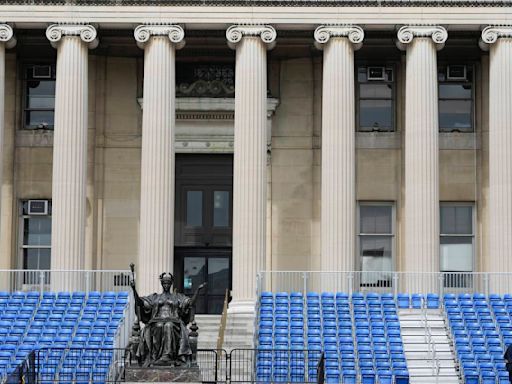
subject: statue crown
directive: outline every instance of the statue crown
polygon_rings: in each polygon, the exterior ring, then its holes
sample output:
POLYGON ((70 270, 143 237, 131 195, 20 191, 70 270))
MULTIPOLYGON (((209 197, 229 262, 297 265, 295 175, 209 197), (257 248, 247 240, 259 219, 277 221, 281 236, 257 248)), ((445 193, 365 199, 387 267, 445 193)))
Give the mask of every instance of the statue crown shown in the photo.
POLYGON ((161 282, 171 282, 171 284, 174 280, 174 278, 173 276, 170 272, 168 273, 165 272, 161 274, 159 278, 161 282))

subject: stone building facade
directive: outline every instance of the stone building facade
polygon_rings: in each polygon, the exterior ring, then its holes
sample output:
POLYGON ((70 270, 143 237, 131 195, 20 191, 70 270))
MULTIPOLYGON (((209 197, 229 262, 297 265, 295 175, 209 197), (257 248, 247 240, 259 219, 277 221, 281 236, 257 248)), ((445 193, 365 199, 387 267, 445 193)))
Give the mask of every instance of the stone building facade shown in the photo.
POLYGON ((200 311, 219 312, 225 288, 233 288, 233 307, 245 312, 253 303, 258 270, 457 272, 512 271, 512 153, 512 9, 507 1, 428 1, 412 3, 399 0, 313 3, 309 1, 234 3, 213 0, 196 4, 130 1, 86 3, 4 2, 0 7, 4 23, 0 30, 0 86, 4 91, 1 216, 0 267, 4 269, 126 269, 130 262, 137 263, 142 291, 156 290, 158 272, 175 270, 178 288, 190 292, 201 279, 212 282, 200 311))

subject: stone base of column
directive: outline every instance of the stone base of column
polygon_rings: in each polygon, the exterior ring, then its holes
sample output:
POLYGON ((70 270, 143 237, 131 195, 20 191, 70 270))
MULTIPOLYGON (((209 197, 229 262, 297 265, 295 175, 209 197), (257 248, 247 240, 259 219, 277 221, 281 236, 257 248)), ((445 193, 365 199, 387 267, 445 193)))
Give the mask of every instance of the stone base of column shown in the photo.
POLYGON ((255 314, 256 308, 256 301, 254 300, 233 300, 230 304, 229 302, 228 313, 231 314, 248 314, 252 315, 255 314))

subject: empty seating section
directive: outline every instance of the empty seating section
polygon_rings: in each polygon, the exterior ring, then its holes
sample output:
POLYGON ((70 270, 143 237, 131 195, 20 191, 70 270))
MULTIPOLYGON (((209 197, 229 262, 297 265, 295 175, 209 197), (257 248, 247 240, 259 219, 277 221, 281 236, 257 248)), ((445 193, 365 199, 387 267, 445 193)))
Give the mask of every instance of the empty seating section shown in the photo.
POLYGON ((40 293, 36 292, 0 292, 0 377, 13 371, 27 356, 33 350, 40 349, 38 370, 42 378, 49 382, 57 378, 61 381, 89 382, 89 378, 98 382, 104 382, 113 351, 105 351, 104 348, 113 348, 116 334, 123 320, 128 302, 128 292, 91 292, 87 294, 83 292, 40 293), (84 358, 70 357, 77 354, 77 350, 83 350, 84 358), (91 353, 90 358, 86 358, 85 353, 91 353), (96 349, 96 353, 92 353, 92 349, 96 349))
POLYGON ((325 382, 361 383, 408 383, 408 372, 403 347, 395 297, 391 294, 364 293, 355 293, 350 296, 345 293, 307 293, 305 299, 300 292, 280 293, 262 292, 260 300, 258 323, 258 352, 256 368, 256 379, 261 382, 316 382, 318 361, 323 352, 325 360, 325 382))
POLYGON ((466 384, 481 384, 509 383, 508 376, 503 358, 505 346, 512 344, 512 295, 501 296, 493 294, 488 297, 482 294, 445 294, 444 299, 444 308, 455 345, 455 352, 466 384))

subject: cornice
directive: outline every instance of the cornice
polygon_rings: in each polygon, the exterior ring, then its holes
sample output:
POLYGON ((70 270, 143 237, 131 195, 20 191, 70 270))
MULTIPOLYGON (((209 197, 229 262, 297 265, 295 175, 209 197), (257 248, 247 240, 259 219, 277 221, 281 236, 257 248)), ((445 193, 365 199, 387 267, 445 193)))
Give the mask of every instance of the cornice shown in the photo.
POLYGON ((0 42, 1 42, 5 43, 5 47, 9 49, 9 48, 13 48, 16 44, 16 40, 12 27, 6 24, 0 24, 0 42))
MULTIPOLYGON (((322 1, 312 0, 251 0, 250 7, 266 7, 270 6, 287 7, 330 7, 334 6, 343 7, 370 7, 374 6, 381 7, 442 7, 446 8, 461 7, 510 7, 512 4, 512 0, 419 0, 415 1, 407 0, 326 0, 322 1)), ((145 7, 150 6, 170 6, 169 0, 33 0, 30 4, 39 5, 58 5, 97 6, 112 5, 141 6, 145 7)), ((247 6, 247 0, 174 0, 171 5, 176 6, 247 6)), ((26 0, 0 0, 0 4, 13 5, 27 5, 26 0)))
POLYGON ((429 25, 408 25, 400 28, 397 34, 398 41, 397 42, 397 47, 402 50, 406 50, 406 46, 413 41, 415 37, 431 37, 437 48, 439 50, 443 48, 448 36, 447 30, 443 26, 429 25))
POLYGON ((276 30, 272 26, 268 25, 258 24, 241 24, 239 25, 233 25, 228 28, 226 32, 226 37, 228 41, 229 48, 235 49, 237 44, 241 41, 244 36, 253 36, 260 37, 262 41, 266 44, 267 49, 269 50, 273 48, 275 44, 275 40, 277 36, 276 30))
POLYGON ((358 26, 350 25, 322 25, 317 27, 314 33, 315 45, 318 49, 322 49, 329 41, 331 37, 346 37, 353 44, 354 50, 359 49, 362 45, 364 37, 364 32, 362 28, 358 26))
POLYGON ((47 39, 51 42, 51 44, 55 49, 58 45, 58 43, 62 38, 64 36, 78 36, 84 42, 88 44, 89 49, 93 49, 97 47, 98 44, 96 28, 91 25, 87 24, 69 24, 54 24, 49 26, 46 30, 46 35, 47 39))
POLYGON ((488 26, 482 30, 481 38, 479 44, 481 49, 488 50, 490 45, 496 43, 499 38, 512 38, 512 25, 506 25, 502 26, 488 26))
POLYGON ((137 26, 134 31, 134 36, 138 46, 142 49, 152 36, 168 36, 169 40, 174 44, 176 49, 180 49, 184 47, 185 43, 185 33, 183 29, 180 25, 168 24, 146 24, 137 26))

